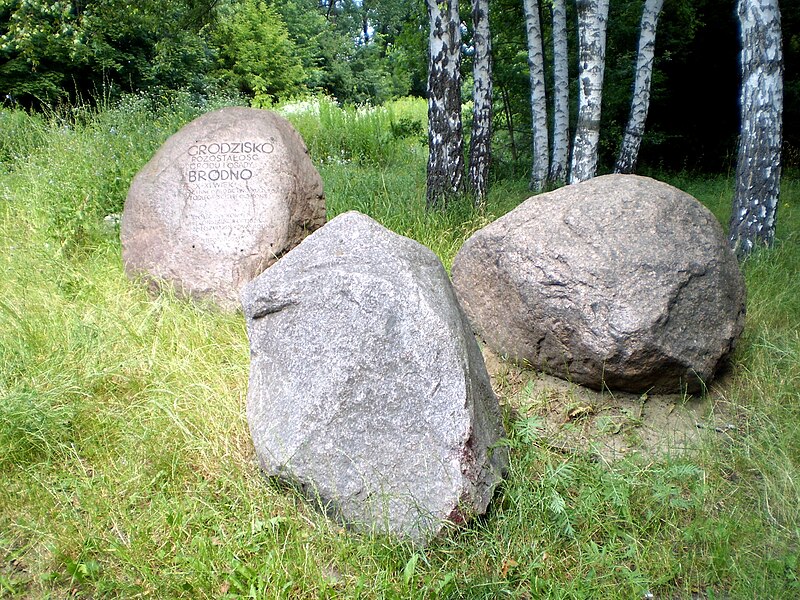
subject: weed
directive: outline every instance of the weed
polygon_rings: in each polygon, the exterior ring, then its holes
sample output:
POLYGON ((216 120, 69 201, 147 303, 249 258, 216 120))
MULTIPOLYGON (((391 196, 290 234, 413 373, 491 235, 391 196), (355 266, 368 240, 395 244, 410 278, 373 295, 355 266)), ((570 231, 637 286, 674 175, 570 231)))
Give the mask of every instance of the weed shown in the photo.
MULTIPOLYGON (((592 460, 588 451, 565 454, 541 442, 541 416, 551 400, 528 387, 522 372, 509 365, 501 391, 519 411, 504 410, 511 434, 509 476, 488 514, 420 549, 384 537, 346 533, 294 493, 268 485, 259 474, 244 415, 249 350, 241 315, 212 312, 164 293, 154 298, 124 278, 117 239, 101 228, 102 218, 120 210, 130 179, 168 135, 205 108, 181 97, 164 100, 134 95, 111 107, 38 117, 15 113, 15 137, 2 140, 0 227, 0 385, 0 595, 13 597, 336 598, 541 598, 744 597, 789 598, 798 596, 800 421, 800 335, 798 183, 787 179, 781 202, 776 249, 755 254, 745 265, 748 288, 748 322, 726 378, 707 393, 730 408, 736 427, 678 458, 629 456, 611 464, 592 460)), ((381 109, 319 108, 319 115, 290 116, 303 131, 325 181, 330 217, 355 208, 434 249, 448 267, 466 237, 528 196, 526 180, 497 181, 483 213, 466 201, 436 213, 424 209, 425 150, 419 139, 420 101, 381 109)), ((732 185, 727 178, 704 180, 680 175, 673 180, 705 202, 724 224, 732 185)), ((617 427, 599 414, 599 427, 617 427)))

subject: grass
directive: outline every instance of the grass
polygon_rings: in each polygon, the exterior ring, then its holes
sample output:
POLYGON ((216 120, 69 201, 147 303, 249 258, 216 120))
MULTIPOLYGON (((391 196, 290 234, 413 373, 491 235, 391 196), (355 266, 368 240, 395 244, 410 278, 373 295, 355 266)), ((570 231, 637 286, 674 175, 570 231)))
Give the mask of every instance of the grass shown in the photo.
MULTIPOLYGON (((124 278, 116 233, 103 228, 102 217, 121 208, 129 180, 168 135, 203 109, 180 97, 167 103, 139 96, 105 109, 34 117, 3 110, 1 123, 13 118, 16 128, 0 149, 0 454, 0 598, 112 597, 211 598, 643 598, 787 598, 800 596, 800 393, 800 243, 799 179, 787 177, 780 211, 777 247, 747 261, 748 323, 728 376, 709 392, 736 416, 736 433, 713 437, 691 454, 653 459, 633 455, 608 466, 583 453, 565 456, 536 443, 536 425, 506 412, 511 458, 510 475, 487 516, 421 549, 388 538, 345 533, 292 492, 260 477, 244 417, 249 351, 241 315, 224 315, 164 294, 154 298, 124 278)), ((525 181, 497 181, 485 211, 457 204, 441 214, 424 211, 424 155, 414 126, 394 127, 382 117, 357 135, 384 140, 378 158, 353 149, 376 147, 370 140, 329 142, 335 159, 320 161, 331 216, 354 208, 433 248, 448 266, 465 237, 527 196, 525 181)), ((663 175, 703 200, 724 223, 733 184, 727 179, 680 175, 663 175)), ((328 106, 331 128, 356 116, 328 106)), ((318 148, 330 133, 320 124, 318 148)))

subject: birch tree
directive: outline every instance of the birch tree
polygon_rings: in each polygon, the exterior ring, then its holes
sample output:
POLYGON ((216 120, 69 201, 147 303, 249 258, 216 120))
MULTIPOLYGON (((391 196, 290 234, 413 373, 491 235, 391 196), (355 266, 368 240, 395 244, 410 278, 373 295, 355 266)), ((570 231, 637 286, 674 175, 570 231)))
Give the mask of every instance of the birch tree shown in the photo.
POLYGON ((553 183, 565 183, 567 176, 569 153, 569 100, 566 4, 566 0, 553 0, 552 5, 553 63, 553 142, 549 178, 553 183))
POLYGON ((491 155, 492 115, 492 66, 488 0, 472 0, 472 14, 474 31, 473 38, 474 51, 473 68, 473 118, 470 143, 468 176, 470 188, 476 204, 481 204, 485 201, 488 190, 488 179, 491 155))
POLYGON ((542 37, 538 0, 523 0, 523 5, 526 23, 528 64, 529 68, 533 147, 532 152, 532 163, 530 181, 530 188, 535 191, 541 191, 544 187, 549 174, 548 124, 547 113, 546 90, 544 75, 544 61, 542 37))
POLYGON ((576 0, 578 16, 578 41, 579 45, 578 92, 579 104, 570 173, 570 184, 594 178, 597 168, 603 80, 605 65, 606 41, 606 30, 609 5, 609 0, 576 0))
POLYGON ((783 64, 780 15, 778 0, 738 0, 737 13, 740 24, 742 85, 740 100, 741 119, 740 136, 733 207, 730 225, 730 243, 740 260, 746 258, 758 244, 770 245, 774 242, 775 227, 780 188, 783 98, 783 64))
POLYGON ((461 37, 458 0, 426 0, 427 9, 430 23, 429 42, 429 68, 427 86, 428 99, 429 155, 427 170, 427 204, 429 208, 445 206, 448 196, 463 192, 464 180, 463 136, 461 114, 461 79, 460 75, 461 37))
POLYGON ((633 173, 635 170, 650 102, 650 94, 655 48, 656 32, 658 19, 662 9, 664 0, 645 0, 643 12, 641 21, 634 89, 629 119, 625 130, 621 147, 615 166, 615 173, 633 173))

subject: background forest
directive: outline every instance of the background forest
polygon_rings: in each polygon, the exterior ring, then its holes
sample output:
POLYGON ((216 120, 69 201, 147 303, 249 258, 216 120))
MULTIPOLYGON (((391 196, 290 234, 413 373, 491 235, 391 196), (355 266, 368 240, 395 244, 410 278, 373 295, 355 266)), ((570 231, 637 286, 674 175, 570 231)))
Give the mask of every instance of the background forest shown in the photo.
MULTIPOLYGON (((708 600, 800 597, 800 191, 800 0, 781 1, 785 66, 784 170, 775 243, 741 263, 747 282, 747 323, 727 371, 701 394, 661 398, 667 419, 652 421, 656 398, 602 392, 589 400, 579 386, 543 387, 536 372, 497 360, 491 369, 508 436, 510 470, 487 515, 447 532, 424 548, 379 535, 355 534, 326 518, 296 491, 261 477, 245 416, 250 350, 241 313, 228 314, 164 293, 155 296, 126 278, 121 264, 118 217, 132 179, 169 136, 203 112, 229 105, 272 106, 298 128, 325 183, 328 219, 354 209, 431 248, 448 268, 467 237, 529 197, 531 110, 522 0, 493 0, 494 126, 491 188, 482 206, 462 197, 435 211, 426 206, 427 117, 426 88, 428 19, 423 1, 215 0, 0 0, 0 567, 0 598, 359 598, 708 600), (556 446, 547 431, 551 424, 585 445, 556 446)), ((652 101, 638 168, 698 197, 725 227, 731 212, 738 129, 739 49, 734 0, 666 0, 657 37, 652 101)), ((629 111, 642 0, 611 0, 602 119, 600 174, 611 170, 629 111)), ((471 118, 471 24, 464 27, 463 116, 471 118)), ((571 81, 577 72, 574 3, 568 6, 571 81)))
MULTIPOLYGON (((221 92, 244 94, 256 107, 309 94, 324 94, 346 104, 382 103, 406 95, 425 97, 428 23, 423 1, 290 0, 282 3, 259 0, 149 0, 133 3, 122 0, 43 1, 39 0, 0 0, 0 91, 5 106, 39 107, 114 98, 125 92, 184 90, 203 98, 221 92)), ((735 158, 738 131, 739 45, 734 0, 667 0, 660 18, 649 117, 640 157, 640 167, 727 172, 735 158)), ((500 176, 525 170, 530 152, 530 111, 524 14, 521 1, 495 0, 491 4, 495 98, 495 172, 500 176)), ((629 114, 642 0, 613 0, 608 21, 607 61, 602 112, 600 172, 611 168, 629 114)), ((800 5, 797 0, 781 1, 785 65, 784 155, 787 168, 800 162, 800 5)), ((469 5, 461 9, 464 26, 464 101, 469 101, 471 85, 469 5)), ((549 18, 542 17, 546 54, 551 51, 549 18)), ((570 26, 570 54, 576 53, 575 26, 570 26)), ((575 22, 574 4, 568 3, 568 24, 575 22)), ((570 60, 570 70, 576 70, 576 58, 570 60)))

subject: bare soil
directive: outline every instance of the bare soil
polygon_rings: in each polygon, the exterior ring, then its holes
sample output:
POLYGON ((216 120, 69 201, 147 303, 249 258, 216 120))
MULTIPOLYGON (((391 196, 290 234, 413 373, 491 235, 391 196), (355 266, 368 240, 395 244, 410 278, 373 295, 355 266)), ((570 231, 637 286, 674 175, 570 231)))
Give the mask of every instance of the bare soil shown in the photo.
POLYGON ((493 387, 502 405, 508 407, 517 420, 527 419, 539 432, 539 439, 550 449, 568 454, 586 452, 600 460, 611 462, 633 453, 649 456, 661 454, 678 455, 698 445, 705 436, 730 436, 736 433, 735 417, 719 387, 713 387, 701 396, 674 394, 633 394, 606 390, 596 391, 534 370, 503 359, 484 346, 483 354, 493 387))

